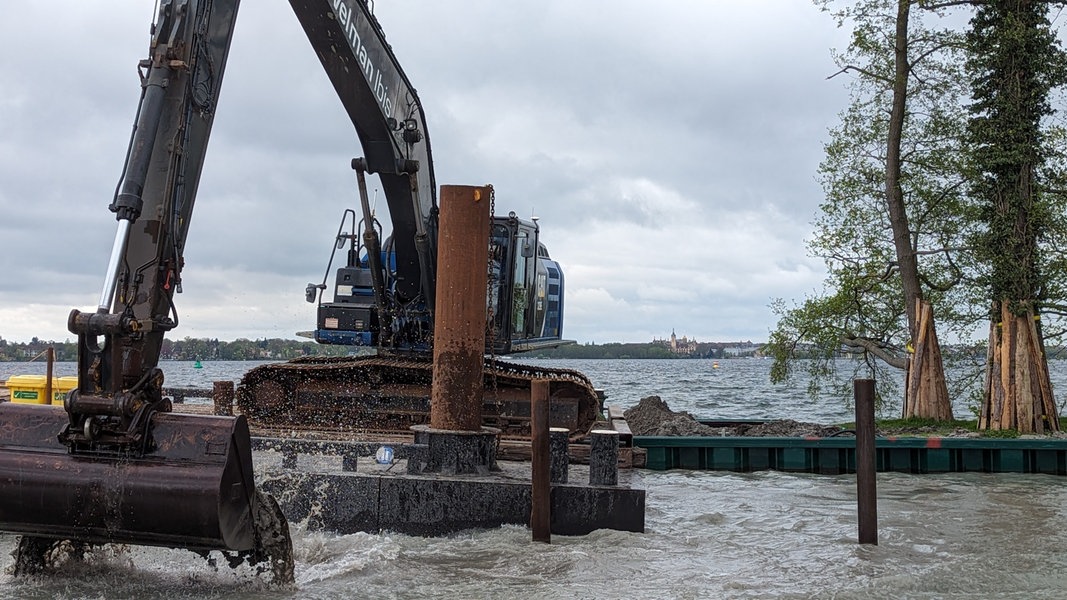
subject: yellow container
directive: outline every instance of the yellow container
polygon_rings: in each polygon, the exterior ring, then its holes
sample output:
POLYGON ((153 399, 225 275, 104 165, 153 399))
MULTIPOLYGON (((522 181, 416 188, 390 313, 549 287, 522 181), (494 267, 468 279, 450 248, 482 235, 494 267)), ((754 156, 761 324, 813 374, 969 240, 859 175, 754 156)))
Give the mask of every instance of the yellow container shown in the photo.
POLYGON ((67 392, 77 387, 78 380, 76 376, 52 377, 52 401, 48 402, 46 398, 46 375, 15 375, 8 378, 6 385, 10 393, 10 400, 15 403, 42 404, 53 404, 62 405, 67 392))
POLYGON ((54 380, 53 389, 53 396, 52 405, 63 405, 68 392, 78 387, 78 376, 64 376, 54 380))
POLYGON ((8 378, 6 385, 10 392, 10 398, 12 402, 17 403, 40 404, 47 404, 45 397, 45 389, 46 377, 43 375, 15 375, 8 378))

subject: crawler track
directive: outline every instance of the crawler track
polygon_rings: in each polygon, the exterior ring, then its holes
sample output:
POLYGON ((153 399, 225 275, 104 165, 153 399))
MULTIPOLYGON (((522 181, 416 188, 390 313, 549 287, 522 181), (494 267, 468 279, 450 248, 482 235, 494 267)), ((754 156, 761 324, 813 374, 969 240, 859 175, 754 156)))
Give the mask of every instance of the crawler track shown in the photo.
MULTIPOLYGON (((407 433, 412 425, 429 423, 432 361, 418 359, 376 356, 334 358, 311 357, 257 367, 246 373, 236 391, 237 404, 253 426, 266 429, 321 430, 352 432, 407 433)), ((600 399, 587 377, 574 370, 542 368, 505 361, 486 359, 484 373, 483 424, 499 428, 506 437, 529 437, 531 381, 544 378, 550 382, 551 426, 568 428, 576 438, 586 434, 600 414, 600 399)))

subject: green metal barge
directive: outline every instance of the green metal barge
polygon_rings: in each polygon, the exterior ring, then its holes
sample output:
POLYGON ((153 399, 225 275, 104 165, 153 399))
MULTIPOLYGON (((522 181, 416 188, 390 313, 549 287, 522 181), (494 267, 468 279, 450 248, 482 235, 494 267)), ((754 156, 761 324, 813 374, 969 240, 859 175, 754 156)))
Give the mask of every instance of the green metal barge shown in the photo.
MULTIPOLYGON (((656 470, 678 469, 750 472, 764 470, 828 474, 855 473, 855 438, 849 435, 823 438, 776 437, 719 437, 633 436, 632 444, 647 451, 644 468, 656 470)), ((957 472, 1013 473, 1034 473, 1067 476, 1067 438, 1015 438, 880 437, 876 439, 876 467, 878 471, 929 474, 957 472)))

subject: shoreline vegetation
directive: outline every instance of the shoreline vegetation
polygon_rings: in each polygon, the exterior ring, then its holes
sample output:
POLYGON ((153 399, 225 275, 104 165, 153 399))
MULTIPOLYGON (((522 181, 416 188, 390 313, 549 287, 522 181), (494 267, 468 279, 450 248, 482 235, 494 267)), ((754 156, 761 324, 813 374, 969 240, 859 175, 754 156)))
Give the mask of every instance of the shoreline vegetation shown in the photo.
MULTIPOLYGON (((625 360, 644 359, 757 359, 768 358, 763 354, 765 343, 747 341, 692 343, 683 349, 671 346, 662 339, 647 343, 568 343, 555 348, 544 349, 512 355, 518 360, 543 359, 617 359, 625 360)), ((251 340, 242 338, 232 341, 221 341, 217 338, 186 338, 179 340, 164 339, 160 360, 190 360, 261 361, 288 360, 305 356, 341 356, 373 352, 373 349, 319 344, 309 339, 304 340, 273 338, 251 340)), ((59 342, 34 338, 29 342, 14 342, 0 337, 0 362, 30 362, 43 359, 46 349, 53 347, 58 362, 73 362, 77 360, 77 343, 69 340, 59 342)), ((943 348, 944 354, 977 357, 985 357, 985 348, 968 345, 956 347, 948 346, 943 348)), ((813 346, 799 345, 794 358, 820 358, 825 354, 813 346)), ((1067 358, 1067 347, 1049 347, 1046 354, 1050 360, 1067 358)), ((842 347, 839 353, 841 357, 855 356, 842 347)))
MULTIPOLYGON (((528 359, 710 359, 762 357, 763 344, 748 341, 693 343, 681 349, 671 347, 668 341, 659 340, 648 343, 570 343, 554 348, 524 353, 515 356, 528 359)), ((165 339, 161 350, 161 360, 287 360, 304 356, 342 356, 353 353, 353 348, 345 346, 323 345, 310 340, 299 340, 275 338, 251 340, 242 338, 232 341, 204 338, 186 338, 179 340, 165 339)), ((77 343, 69 340, 61 342, 34 339, 26 343, 14 342, 0 338, 0 362, 33 361, 43 354, 48 347, 54 347, 57 362, 75 361, 77 357, 77 343)))

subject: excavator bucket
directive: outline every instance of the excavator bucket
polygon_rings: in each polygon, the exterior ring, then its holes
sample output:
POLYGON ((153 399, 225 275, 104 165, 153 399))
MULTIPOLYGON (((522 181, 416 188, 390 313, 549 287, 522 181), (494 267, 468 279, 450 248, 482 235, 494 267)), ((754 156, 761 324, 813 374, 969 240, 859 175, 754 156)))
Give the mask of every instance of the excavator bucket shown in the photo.
POLYGON ((151 417, 152 447, 136 455, 73 453, 56 437, 68 424, 67 412, 58 408, 2 402, 0 406, 0 530, 43 538, 68 539, 92 543, 122 543, 202 550, 221 549, 246 551, 254 548, 255 538, 252 508, 255 497, 248 426, 244 418, 158 413, 151 417))

